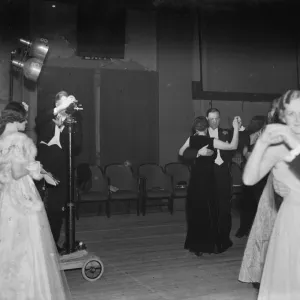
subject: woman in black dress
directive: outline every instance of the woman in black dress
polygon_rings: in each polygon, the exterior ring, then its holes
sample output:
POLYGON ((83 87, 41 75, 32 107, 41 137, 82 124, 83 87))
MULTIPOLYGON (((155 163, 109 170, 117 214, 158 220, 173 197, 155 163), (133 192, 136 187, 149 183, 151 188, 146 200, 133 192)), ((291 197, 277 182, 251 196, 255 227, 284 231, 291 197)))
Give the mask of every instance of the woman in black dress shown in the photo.
POLYGON ((238 145, 238 134, 240 126, 240 121, 239 117, 234 117, 233 124, 234 131, 231 143, 226 143, 214 138, 207 137, 208 123, 206 117, 198 117, 194 122, 192 132, 192 136, 189 137, 183 146, 179 149, 179 155, 182 156, 187 148, 192 149, 198 153, 191 166, 191 176, 188 188, 188 193, 186 203, 187 233, 184 248, 200 256, 204 253, 217 253, 221 252, 221 246, 219 242, 217 221, 218 208, 215 201, 214 162, 216 155, 216 149, 225 150, 235 150, 238 145))

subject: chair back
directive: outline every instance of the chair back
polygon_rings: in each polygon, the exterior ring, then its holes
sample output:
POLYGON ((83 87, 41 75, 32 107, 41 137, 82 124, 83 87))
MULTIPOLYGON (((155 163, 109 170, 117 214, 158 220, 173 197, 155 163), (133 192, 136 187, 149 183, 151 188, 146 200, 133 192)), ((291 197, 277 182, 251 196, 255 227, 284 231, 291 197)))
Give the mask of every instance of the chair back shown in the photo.
POLYGON ((138 185, 134 186, 134 182, 138 181, 134 180, 133 173, 131 167, 127 166, 123 164, 110 164, 105 167, 104 172, 105 176, 108 177, 112 186, 116 187, 121 190, 136 190, 138 185))
POLYGON ((233 187, 239 187, 243 185, 242 176, 242 169, 238 164, 233 162, 231 166, 231 170, 232 184, 233 187))
POLYGON ((138 171, 138 175, 146 179, 146 189, 161 188, 172 191, 172 188, 171 177, 167 176, 165 172, 163 171, 162 167, 156 164, 148 163, 150 164, 143 164, 139 166, 138 171))
POLYGON ((174 186, 179 185, 188 185, 190 177, 190 170, 188 166, 182 163, 176 162, 172 162, 174 163, 169 163, 165 165, 165 172, 171 176, 172 176, 173 180, 173 184, 174 186))
POLYGON ((108 192, 108 183, 101 169, 96 165, 91 165, 90 168, 92 174, 91 181, 91 187, 90 191, 97 192, 108 192))
POLYGON ((90 189, 91 185, 90 182, 92 177, 92 173, 91 171, 88 163, 80 163, 76 168, 75 177, 76 175, 76 187, 84 191, 90 189))

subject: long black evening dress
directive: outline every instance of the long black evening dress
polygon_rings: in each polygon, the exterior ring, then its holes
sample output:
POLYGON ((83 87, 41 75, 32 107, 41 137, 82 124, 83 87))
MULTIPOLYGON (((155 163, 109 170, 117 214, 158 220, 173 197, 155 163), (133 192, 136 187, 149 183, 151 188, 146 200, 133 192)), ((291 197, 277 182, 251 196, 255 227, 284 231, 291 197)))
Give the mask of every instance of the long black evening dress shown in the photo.
MULTIPOLYGON (((194 160, 191 166, 191 176, 188 188, 186 204, 187 233, 184 248, 198 255, 201 253, 218 253, 220 248, 220 243, 218 233, 218 210, 215 198, 214 161, 216 157, 216 150, 213 156, 200 156, 194 160)), ((213 138, 206 136, 190 136, 190 148, 198 150, 207 145, 209 149, 214 150, 213 145, 213 138)))

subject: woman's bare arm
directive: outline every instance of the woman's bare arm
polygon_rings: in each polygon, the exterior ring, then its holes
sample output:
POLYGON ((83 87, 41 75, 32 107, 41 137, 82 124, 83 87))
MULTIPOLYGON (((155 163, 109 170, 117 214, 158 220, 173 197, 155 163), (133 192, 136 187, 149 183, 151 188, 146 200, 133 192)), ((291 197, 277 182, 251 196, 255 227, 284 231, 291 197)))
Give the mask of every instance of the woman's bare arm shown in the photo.
POLYGON ((189 146, 190 142, 190 138, 188 138, 184 144, 179 150, 179 155, 182 156, 184 152, 189 146))
POLYGON ((284 145, 274 146, 269 146, 263 142, 258 139, 252 152, 248 159, 244 170, 243 177, 243 181, 245 185, 251 186, 259 182, 262 178, 266 176, 279 160, 281 151, 280 150, 284 145))
POLYGON ((215 149, 226 150, 236 150, 238 146, 238 144, 239 132, 237 128, 234 129, 233 137, 231 141, 231 143, 227 143, 222 141, 218 139, 214 139, 213 144, 213 145, 215 149))

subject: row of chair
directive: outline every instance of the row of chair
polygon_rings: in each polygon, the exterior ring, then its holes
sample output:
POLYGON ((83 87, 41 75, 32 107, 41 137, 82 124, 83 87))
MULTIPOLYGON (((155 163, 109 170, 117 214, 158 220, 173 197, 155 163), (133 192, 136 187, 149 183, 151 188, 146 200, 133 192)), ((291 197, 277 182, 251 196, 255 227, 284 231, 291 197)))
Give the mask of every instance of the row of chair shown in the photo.
MULTIPOLYGON (((141 164, 137 169, 136 175, 133 171, 131 167, 118 163, 106 165, 103 169, 97 166, 91 166, 87 164, 81 164, 77 167, 76 172, 77 183, 76 187, 77 193, 76 211, 77 219, 79 219, 79 209, 82 204, 87 203, 99 203, 98 215, 100 214, 101 208, 101 204, 105 203, 107 217, 111 217, 111 202, 118 200, 127 200, 130 208, 130 200, 136 200, 136 212, 139 216, 141 208, 143 216, 146 214, 146 207, 149 206, 149 200, 159 200, 166 199, 168 207, 170 213, 173 214, 174 199, 179 198, 185 198, 187 194, 187 187, 190 176, 190 171, 188 166, 182 163, 175 162, 167 164, 163 167, 155 163, 141 164)), ((163 202, 158 205, 165 205, 163 202)))

